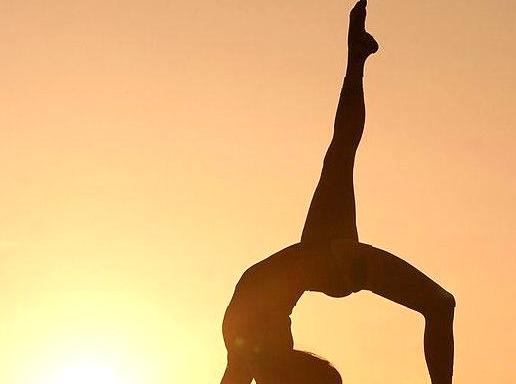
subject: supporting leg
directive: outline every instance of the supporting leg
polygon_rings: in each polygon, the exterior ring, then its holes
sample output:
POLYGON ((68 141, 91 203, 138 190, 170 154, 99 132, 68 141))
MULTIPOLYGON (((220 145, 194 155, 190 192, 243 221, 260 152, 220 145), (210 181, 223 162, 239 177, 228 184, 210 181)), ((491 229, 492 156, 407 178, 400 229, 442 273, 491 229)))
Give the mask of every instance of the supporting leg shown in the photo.
POLYGON ((363 260, 367 276, 362 288, 409 308, 419 312, 425 317, 424 352, 432 384, 452 384, 454 351, 453 328, 453 322, 455 303, 453 295, 448 292, 421 272, 403 260, 383 250, 365 245, 359 245, 360 258, 363 260))
POLYGON ((425 329, 424 342, 425 356, 431 379, 434 384, 446 383, 451 383, 452 379, 454 355, 453 320, 454 314, 454 303, 453 298, 444 299, 449 301, 446 307, 432 311, 425 316, 426 322, 425 329))

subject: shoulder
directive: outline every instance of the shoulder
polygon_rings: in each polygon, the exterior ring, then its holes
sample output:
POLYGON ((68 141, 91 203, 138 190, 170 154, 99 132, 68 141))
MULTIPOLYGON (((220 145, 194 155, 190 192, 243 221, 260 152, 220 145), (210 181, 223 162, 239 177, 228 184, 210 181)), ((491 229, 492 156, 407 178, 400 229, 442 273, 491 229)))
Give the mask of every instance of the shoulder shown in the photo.
POLYGON ((253 265, 244 272, 240 280, 253 276, 257 274, 263 275, 272 274, 283 270, 284 269, 291 269, 301 255, 302 249, 299 243, 289 246, 277 252, 253 265))

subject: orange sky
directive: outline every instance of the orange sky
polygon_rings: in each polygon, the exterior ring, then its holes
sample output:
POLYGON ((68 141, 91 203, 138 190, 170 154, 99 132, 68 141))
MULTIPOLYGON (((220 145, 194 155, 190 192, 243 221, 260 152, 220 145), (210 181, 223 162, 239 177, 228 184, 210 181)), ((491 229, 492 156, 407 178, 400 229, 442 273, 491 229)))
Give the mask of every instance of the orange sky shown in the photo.
MULTIPOLYGON (((6 1, 0 2, 0 81, 0 214, 0 382, 7 384, 40 384, 43 376, 67 363, 69 356, 100 356, 133 378, 120 384, 217 383, 224 368, 225 352, 220 330, 223 313, 239 275, 249 265, 298 240, 329 138, 346 56, 347 15, 351 1, 193 1, 6 1)), ((363 241, 382 247, 412 262, 455 294, 458 304, 456 315, 456 383, 516 382, 515 282, 516 134, 515 126, 516 8, 513 1, 370 1, 368 24, 383 48, 369 63, 366 72, 368 119, 356 169, 359 232, 363 241)), ((293 313, 293 328, 297 347, 313 351, 331 360, 341 370, 345 383, 428 383, 422 350, 423 320, 416 314, 367 293, 337 300, 314 294, 304 296, 293 313)))

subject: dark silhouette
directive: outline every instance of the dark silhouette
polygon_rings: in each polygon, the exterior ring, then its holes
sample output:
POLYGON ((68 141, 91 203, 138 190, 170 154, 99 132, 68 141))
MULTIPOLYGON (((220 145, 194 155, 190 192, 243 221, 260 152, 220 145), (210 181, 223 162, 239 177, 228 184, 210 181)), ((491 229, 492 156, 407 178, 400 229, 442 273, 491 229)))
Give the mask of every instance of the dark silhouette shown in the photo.
POLYGON ((378 50, 378 44, 365 30, 367 0, 360 0, 351 12, 348 39, 348 66, 336 114, 333 137, 325 158, 321 176, 309 210, 300 243, 288 247, 249 268, 241 278, 226 312, 223 324, 223 334, 228 353, 228 364, 221 384, 248 384, 254 378, 258 384, 337 384, 342 382, 340 375, 328 362, 309 353, 293 349, 290 315, 294 306, 304 291, 316 291, 335 297, 343 297, 362 290, 367 290, 421 313, 425 317, 424 351, 432 384, 448 384, 452 383, 453 357, 453 321, 455 302, 452 295, 408 263, 381 249, 359 242, 356 225, 353 179, 354 157, 362 135, 365 119, 365 108, 363 90, 363 70, 367 57, 378 50))

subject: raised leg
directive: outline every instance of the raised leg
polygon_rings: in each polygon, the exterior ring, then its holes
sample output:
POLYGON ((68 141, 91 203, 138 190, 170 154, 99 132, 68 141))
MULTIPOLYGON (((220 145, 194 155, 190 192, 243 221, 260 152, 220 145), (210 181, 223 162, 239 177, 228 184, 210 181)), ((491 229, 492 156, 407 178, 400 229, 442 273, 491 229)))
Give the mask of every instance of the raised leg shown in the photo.
POLYGON ((312 244, 329 246, 333 239, 343 238, 358 241, 358 236, 356 225, 355 201, 353 183, 353 171, 355 154, 361 138, 365 121, 365 108, 363 86, 363 70, 367 57, 378 49, 377 43, 365 30, 366 9, 367 1, 361 0, 356 5, 351 12, 348 39, 348 64, 343 86, 340 97, 335 119, 333 137, 325 157, 321 176, 310 205, 302 235, 301 242, 305 244, 312 244))
POLYGON ((366 278, 361 288, 372 292, 397 303, 421 313, 426 320, 424 339, 424 346, 425 356, 432 384, 452 384, 454 351, 453 324, 455 301, 453 295, 448 292, 424 274, 403 260, 383 250, 371 246, 359 245, 359 258, 363 260, 366 278))

